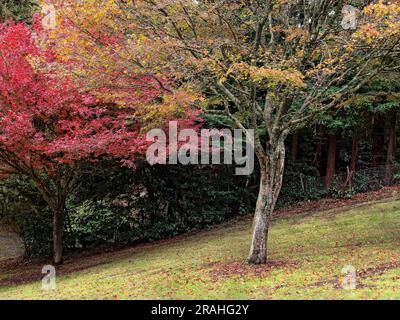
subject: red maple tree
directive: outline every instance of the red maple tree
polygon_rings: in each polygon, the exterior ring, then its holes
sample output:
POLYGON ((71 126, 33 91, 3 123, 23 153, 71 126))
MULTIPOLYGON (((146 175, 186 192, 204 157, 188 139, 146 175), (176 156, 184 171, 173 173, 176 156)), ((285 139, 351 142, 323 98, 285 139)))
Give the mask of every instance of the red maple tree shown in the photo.
POLYGON ((37 34, 25 25, 8 22, 0 25, 0 175, 21 174, 31 178, 53 213, 53 256, 55 265, 63 262, 62 247, 62 233, 66 199, 73 189, 78 173, 79 164, 83 161, 92 161, 104 157, 114 157, 132 166, 137 156, 144 154, 146 143, 137 126, 129 126, 126 121, 129 110, 100 102, 92 95, 80 92, 69 79, 55 75, 54 66, 58 63, 51 49, 44 49, 37 45, 37 34))

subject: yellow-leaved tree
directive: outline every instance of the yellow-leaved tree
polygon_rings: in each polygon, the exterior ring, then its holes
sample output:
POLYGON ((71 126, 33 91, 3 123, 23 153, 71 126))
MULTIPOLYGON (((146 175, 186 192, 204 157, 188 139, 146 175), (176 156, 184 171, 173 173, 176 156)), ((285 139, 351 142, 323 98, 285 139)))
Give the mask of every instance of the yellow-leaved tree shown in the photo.
POLYGON ((285 140, 291 132, 312 121, 315 115, 336 107, 379 73, 393 71, 399 68, 396 57, 399 52, 400 31, 399 24, 399 2, 327 0, 144 0, 82 0, 78 2, 70 0, 58 7, 61 30, 54 33, 65 59, 78 60, 83 69, 74 70, 93 88, 107 76, 110 86, 117 85, 114 95, 127 78, 140 74, 148 76, 155 85, 171 94, 170 80, 180 84, 183 98, 189 92, 199 92, 212 101, 221 101, 207 112, 228 116, 235 126, 244 130, 252 144, 260 165, 260 189, 254 217, 253 233, 248 262, 256 264, 266 263, 267 259, 267 241, 270 222, 281 189, 285 160, 285 140), (108 77, 117 69, 120 76, 114 79, 108 77), (251 129, 255 129, 255 137, 250 136, 251 129))

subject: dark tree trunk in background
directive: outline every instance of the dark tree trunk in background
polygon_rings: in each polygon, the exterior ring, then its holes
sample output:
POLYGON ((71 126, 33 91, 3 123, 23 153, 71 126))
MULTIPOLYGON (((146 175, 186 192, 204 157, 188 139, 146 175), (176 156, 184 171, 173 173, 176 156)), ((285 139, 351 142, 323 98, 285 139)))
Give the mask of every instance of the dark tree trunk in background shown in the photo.
POLYGON ((354 174, 357 168, 358 150, 358 138, 356 133, 354 133, 352 141, 352 145, 351 158, 350 166, 349 168, 350 172, 354 174))
POLYGON ((323 147, 325 144, 323 140, 325 136, 324 130, 324 126, 317 126, 316 131, 316 146, 315 155, 312 163, 315 168, 315 175, 318 177, 322 176, 321 175, 321 167, 322 169, 321 163, 322 153, 323 147))
POLYGON ((267 260, 267 244, 269 227, 271 218, 282 187, 283 174, 285 162, 285 150, 284 139, 282 138, 275 146, 271 146, 270 152, 264 156, 258 155, 260 166, 260 187, 253 224, 253 231, 251 247, 248 259, 248 262, 252 264, 264 264, 267 260))
POLYGON ((376 167, 381 165, 383 164, 385 160, 384 151, 384 144, 385 140, 384 131, 384 120, 382 116, 378 116, 374 119, 373 123, 372 144, 372 167, 376 167))
POLYGON ((299 139, 299 135, 297 132, 293 134, 292 139, 291 156, 293 164, 294 163, 296 162, 298 157, 299 139))
POLYGON ((65 212, 64 206, 60 206, 60 207, 55 210, 54 209, 53 222, 53 262, 55 265, 59 265, 63 263, 63 224, 64 220, 65 212))
POLYGON ((336 162, 337 148, 337 144, 338 138, 336 134, 334 135, 329 135, 328 146, 327 167, 326 174, 325 187, 329 189, 331 187, 336 171, 336 162))
POLYGON ((396 147, 397 143, 396 126, 397 118, 397 114, 396 110, 392 110, 388 115, 389 119, 388 118, 389 126, 389 137, 387 154, 385 170, 385 183, 389 185, 392 181, 393 171, 393 164, 395 159, 396 147))
MULTIPOLYGON (((53 237, 53 261, 54 265, 59 265, 63 263, 63 227, 65 215, 66 207, 67 190, 65 189, 52 190, 51 188, 46 187, 45 183, 36 176, 38 175, 32 175, 32 179, 33 178, 39 191, 49 207, 52 211, 53 215, 53 229, 52 233, 53 237)), ((57 181, 56 185, 63 185, 67 186, 65 179, 61 181, 57 181)), ((69 180, 73 182, 73 179, 69 180)))

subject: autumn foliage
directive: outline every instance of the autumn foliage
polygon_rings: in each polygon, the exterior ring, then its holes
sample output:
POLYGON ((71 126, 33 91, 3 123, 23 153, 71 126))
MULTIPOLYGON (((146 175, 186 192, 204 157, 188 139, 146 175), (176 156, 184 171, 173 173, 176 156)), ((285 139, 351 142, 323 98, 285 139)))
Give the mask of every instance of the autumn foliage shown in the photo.
MULTIPOLYGON (((58 62, 50 48, 43 49, 36 42, 38 35, 34 33, 25 25, 10 22, 0 25, 0 168, 2 174, 18 173, 31 177, 55 215, 54 237, 58 239, 55 248, 61 246, 61 231, 66 199, 73 187, 78 171, 79 161, 91 161, 110 156, 118 159, 126 164, 133 166, 136 157, 144 152, 146 143, 137 127, 127 125, 127 110, 119 108, 111 104, 105 105, 92 95, 80 92, 68 77, 61 77, 56 71, 58 62)), ((60 247, 55 255, 55 263, 63 261, 60 247)))
POLYGON ((106 154, 123 158, 127 154, 131 160, 133 155, 141 152, 144 144, 138 132, 130 130, 125 124, 126 110, 98 106, 96 98, 90 95, 79 93, 68 78, 58 79, 53 72, 54 55, 51 50, 43 50, 36 45, 31 31, 24 25, 11 23, 0 25, 0 99, 1 103, 0 116, 1 129, 0 140, 3 163, 11 169, 20 166, 29 169, 36 169, 44 166, 49 170, 56 168, 60 164, 69 164, 81 159, 93 159, 106 154))
MULTIPOLYGON (((61 39, 56 40, 42 27, 38 19, 33 31, 24 24, 16 24, 11 21, 0 25, 0 168, 2 175, 17 173, 29 176, 33 180, 46 201, 55 214, 54 229, 54 238, 58 238, 55 248, 61 246, 61 232, 66 198, 73 188, 80 161, 91 162, 110 157, 115 158, 125 165, 134 167, 136 158, 145 153, 147 143, 144 137, 145 126, 159 125, 183 115, 182 125, 190 126, 195 121, 197 113, 190 110, 192 99, 178 92, 172 92, 173 81, 149 73, 126 69, 124 64, 119 63, 121 57, 117 53, 124 39, 98 34, 94 44, 81 42, 76 47, 79 51, 67 57, 60 47, 63 43, 61 39), (99 40, 103 50, 95 50, 99 40), (179 112, 174 112, 178 107, 185 105, 179 112)), ((61 249, 59 248, 55 259, 57 263, 62 261, 61 249)), ((73 27, 66 22, 63 26, 66 31, 73 27)))
MULTIPOLYGON (((286 158, 285 141, 290 134, 312 122, 320 115, 339 107, 377 75, 398 70, 397 56, 400 40, 399 24, 400 8, 399 2, 363 1, 355 30, 342 27, 340 11, 352 1, 244 1, 142 0, 138 1, 92 0, 42 0, 56 7, 57 17, 53 30, 43 30, 40 21, 42 17, 38 14, 34 31, 21 24, 7 23, 0 26, 0 163, 3 174, 22 173, 32 178, 55 214, 54 239, 60 239, 65 201, 72 187, 80 161, 93 161, 105 157, 113 157, 133 167, 136 159, 147 148, 142 134, 152 127, 164 127, 168 120, 180 119, 181 126, 193 126, 199 113, 191 107, 202 105, 208 114, 217 115, 245 132, 251 142, 260 165, 260 189, 256 209, 249 263, 266 263, 269 225, 281 190, 286 158)), ((62 261, 59 241, 54 242, 56 262, 62 261)))

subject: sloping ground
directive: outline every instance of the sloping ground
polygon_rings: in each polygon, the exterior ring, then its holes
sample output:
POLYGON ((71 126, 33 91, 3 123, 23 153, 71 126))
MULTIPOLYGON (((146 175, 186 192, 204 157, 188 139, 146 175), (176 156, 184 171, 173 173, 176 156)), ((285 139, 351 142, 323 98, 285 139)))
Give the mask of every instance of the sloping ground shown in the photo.
POLYGON ((247 218, 231 222, 211 231, 205 232, 148 245, 144 245, 118 252, 72 259, 58 270, 57 290, 49 292, 41 291, 41 265, 30 265, 0 274, 0 297, 10 299, 209 299, 400 299, 400 200, 393 199, 377 203, 371 203, 348 210, 333 210, 310 214, 301 214, 279 217, 274 223, 270 234, 269 251, 270 262, 267 266, 257 267, 247 266, 244 262, 249 246, 251 232, 251 220, 247 218), (357 270, 355 290, 343 290, 341 284, 343 277, 342 268, 349 265, 354 266, 357 270), (19 285, 14 280, 18 278, 29 283, 19 285))

